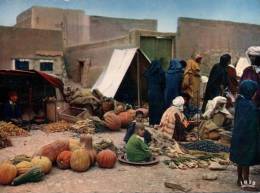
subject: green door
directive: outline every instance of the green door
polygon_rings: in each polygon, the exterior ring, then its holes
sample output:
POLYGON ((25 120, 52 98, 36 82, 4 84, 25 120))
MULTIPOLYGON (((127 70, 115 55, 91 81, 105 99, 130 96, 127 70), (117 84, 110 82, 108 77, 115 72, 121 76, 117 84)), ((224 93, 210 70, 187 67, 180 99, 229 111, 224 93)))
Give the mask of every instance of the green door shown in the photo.
POLYGON ((148 37, 141 37, 140 47, 143 52, 148 56, 151 61, 155 59, 160 60, 163 68, 164 68, 165 71, 168 67, 169 63, 172 58, 172 39, 168 38, 164 38, 148 37))

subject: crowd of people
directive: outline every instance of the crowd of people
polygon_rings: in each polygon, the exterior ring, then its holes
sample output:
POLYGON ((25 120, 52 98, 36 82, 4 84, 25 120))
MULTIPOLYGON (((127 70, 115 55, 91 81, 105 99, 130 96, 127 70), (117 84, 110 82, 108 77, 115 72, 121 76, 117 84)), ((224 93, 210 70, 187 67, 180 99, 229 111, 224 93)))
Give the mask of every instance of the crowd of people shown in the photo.
MULTIPOLYGON (((228 125, 228 128, 232 134, 230 149, 230 160, 237 164, 238 178, 238 185, 254 187, 254 182, 249 179, 249 167, 253 165, 260 164, 260 47, 249 47, 246 53, 250 66, 244 69, 243 74, 241 78, 237 77, 235 65, 231 63, 231 57, 228 53, 221 56, 219 62, 213 66, 210 72, 204 95, 204 97, 200 97, 201 87, 201 78, 200 65, 203 59, 202 55, 195 55, 186 62, 175 59, 170 62, 168 70, 164 71, 159 61, 153 61, 145 73, 148 85, 149 119, 149 125, 164 132, 177 141, 185 141, 185 135, 191 128, 194 119, 211 119, 215 114, 220 113, 225 117, 222 123, 228 125)), ((144 129, 142 122, 142 112, 137 112, 137 120, 129 126, 125 137, 127 157, 131 161, 147 161, 151 156, 148 147, 151 137, 149 133, 144 129)))

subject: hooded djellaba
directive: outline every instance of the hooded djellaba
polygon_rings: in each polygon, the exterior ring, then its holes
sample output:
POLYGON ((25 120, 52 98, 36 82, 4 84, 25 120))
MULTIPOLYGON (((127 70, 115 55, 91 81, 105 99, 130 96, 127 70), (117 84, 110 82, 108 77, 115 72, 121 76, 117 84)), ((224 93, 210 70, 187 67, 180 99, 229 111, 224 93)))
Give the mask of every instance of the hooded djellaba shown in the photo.
POLYGON ((183 68, 181 63, 176 59, 175 59, 170 62, 170 65, 165 75, 166 82, 165 89, 165 102, 166 108, 170 107, 171 105, 172 100, 181 94, 181 87, 183 76, 183 68))
POLYGON ((149 112, 149 123, 150 125, 154 125, 159 124, 163 113, 165 108, 164 101, 165 78, 165 74, 159 61, 154 59, 146 71, 144 75, 146 77, 148 86, 148 92, 149 112))
POLYGON ((229 54, 225 54, 220 57, 220 62, 214 65, 212 69, 211 70, 207 84, 206 89, 204 96, 204 100, 202 110, 204 113, 208 100, 212 100, 214 98, 218 96, 222 96, 225 88, 228 86, 228 79, 227 72, 227 68, 231 61, 231 57, 229 54))
POLYGON ((259 112, 258 112, 255 104, 252 100, 253 95, 256 93, 257 87, 257 82, 250 80, 244 80, 240 85, 239 90, 239 94, 236 101, 235 107, 234 128, 232 134, 230 153, 230 160, 239 165, 244 166, 249 166, 259 164, 260 148, 260 137, 259 112))
POLYGON ((200 69, 200 65, 202 58, 202 56, 197 54, 197 55, 194 54, 191 59, 190 58, 187 62, 187 65, 184 72, 182 84, 182 92, 189 95, 191 100, 191 104, 196 107, 199 107, 200 101, 200 86, 201 80, 200 69))
POLYGON ((258 108, 260 107, 260 47, 249 47, 246 53, 247 56, 251 65, 244 70, 242 76, 240 80, 240 84, 243 80, 252 80, 258 83, 258 89, 256 95, 254 99, 256 103, 258 108))

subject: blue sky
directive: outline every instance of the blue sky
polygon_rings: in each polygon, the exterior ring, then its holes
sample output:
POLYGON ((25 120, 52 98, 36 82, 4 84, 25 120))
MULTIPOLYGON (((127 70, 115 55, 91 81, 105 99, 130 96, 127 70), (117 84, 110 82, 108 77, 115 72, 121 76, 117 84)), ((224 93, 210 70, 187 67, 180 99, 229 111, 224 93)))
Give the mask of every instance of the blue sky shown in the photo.
POLYGON ((134 18, 149 18, 158 20, 158 30, 161 31, 175 32, 177 24, 177 17, 189 17, 206 19, 227 20, 247 23, 260 24, 260 0, 0 0, 0 25, 14 25, 16 17, 18 14, 34 5, 65 8, 72 9, 81 9, 85 10, 85 13, 89 15, 98 15, 115 17, 134 18))

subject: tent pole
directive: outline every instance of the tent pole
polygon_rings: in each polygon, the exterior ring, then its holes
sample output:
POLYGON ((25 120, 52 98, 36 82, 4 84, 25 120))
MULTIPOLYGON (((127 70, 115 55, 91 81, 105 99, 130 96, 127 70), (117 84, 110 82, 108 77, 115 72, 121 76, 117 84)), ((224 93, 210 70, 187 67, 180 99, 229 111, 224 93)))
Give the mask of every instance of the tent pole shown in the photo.
POLYGON ((140 89, 140 67, 139 54, 139 50, 137 50, 137 93, 138 97, 137 95, 138 99, 138 107, 142 106, 141 105, 140 89))

